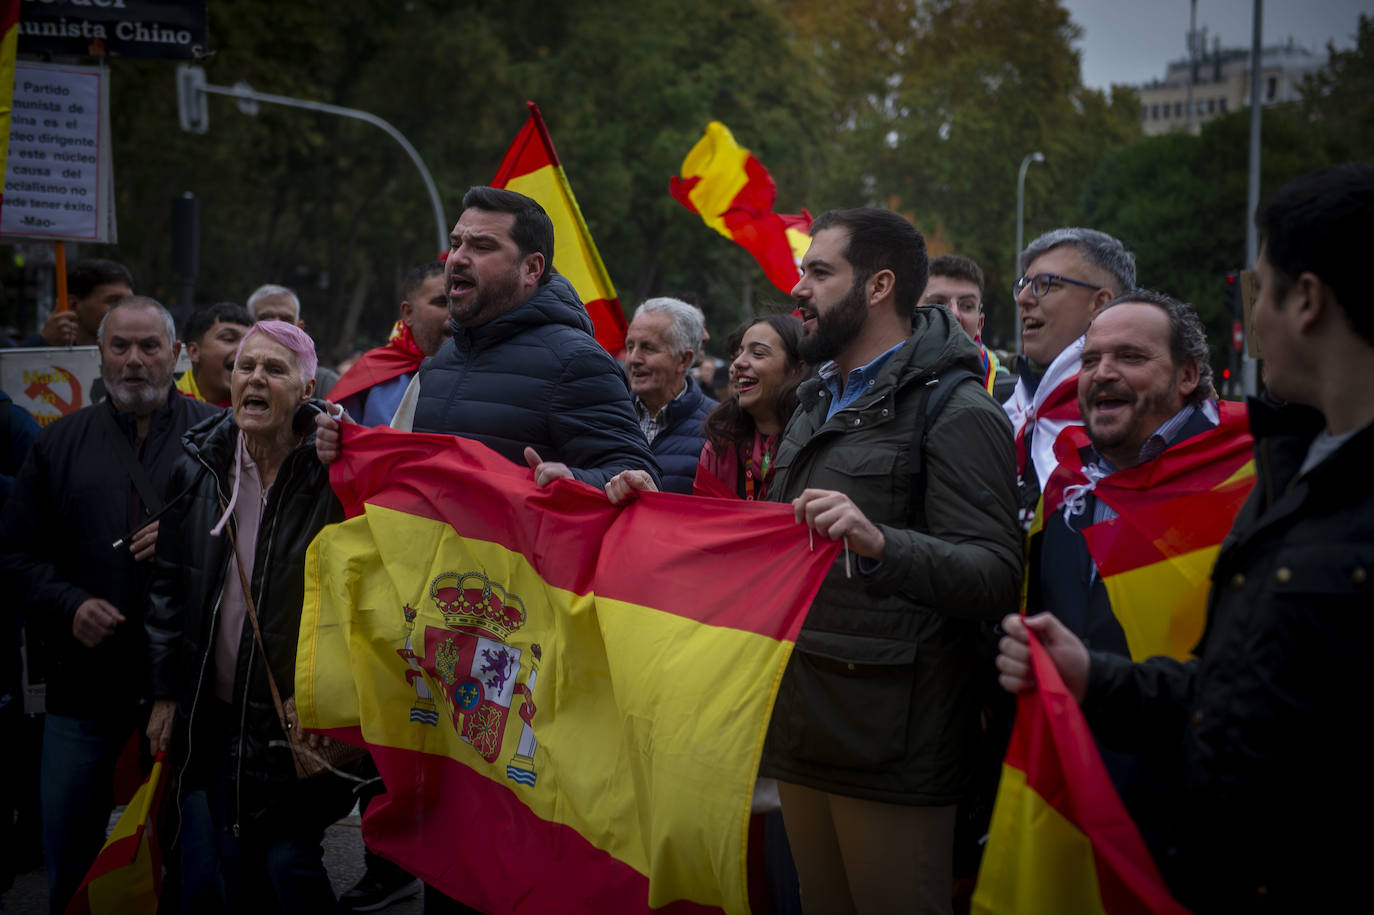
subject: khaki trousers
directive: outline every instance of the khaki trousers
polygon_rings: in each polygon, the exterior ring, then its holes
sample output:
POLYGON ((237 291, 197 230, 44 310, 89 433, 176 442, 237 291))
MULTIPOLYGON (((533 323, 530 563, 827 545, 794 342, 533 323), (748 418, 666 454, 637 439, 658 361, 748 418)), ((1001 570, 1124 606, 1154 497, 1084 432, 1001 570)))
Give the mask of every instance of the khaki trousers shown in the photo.
POLYGON ((926 913, 951 915, 952 849, 956 816, 956 806, 931 807, 905 806, 846 797, 779 781, 779 790, 786 831, 799 876, 803 909, 809 915, 888 915, 892 913, 926 913))

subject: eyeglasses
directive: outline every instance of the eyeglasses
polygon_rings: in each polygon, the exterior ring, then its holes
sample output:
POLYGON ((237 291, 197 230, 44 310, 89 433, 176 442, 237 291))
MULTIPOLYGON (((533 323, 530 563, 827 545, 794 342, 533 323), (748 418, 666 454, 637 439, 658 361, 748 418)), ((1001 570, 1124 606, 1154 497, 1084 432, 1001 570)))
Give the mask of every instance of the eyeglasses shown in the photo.
POLYGON ((1032 277, 1022 276, 1013 283, 1013 295, 1018 297, 1020 292, 1029 285, 1034 297, 1039 298, 1048 294, 1054 287, 1055 283, 1069 284, 1095 290, 1102 287, 1097 285, 1076 280, 1059 275, 1047 273, 1042 273, 1032 277))

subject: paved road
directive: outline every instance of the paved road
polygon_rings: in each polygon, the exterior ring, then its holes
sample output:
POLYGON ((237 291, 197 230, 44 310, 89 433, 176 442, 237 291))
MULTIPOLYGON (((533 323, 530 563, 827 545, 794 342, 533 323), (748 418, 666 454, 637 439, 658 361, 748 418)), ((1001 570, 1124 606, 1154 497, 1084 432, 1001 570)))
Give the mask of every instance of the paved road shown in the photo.
MULTIPOLYGON (((363 859, 359 817, 351 816, 328 828, 325 838, 325 864, 336 893, 340 894, 349 888, 361 877, 363 870, 363 859)), ((5 895, 0 911, 8 915, 47 915, 46 877, 42 868, 18 875, 10 892, 5 895)), ((420 915, 423 907, 419 894, 409 899, 402 900, 383 910, 388 915, 420 915)))

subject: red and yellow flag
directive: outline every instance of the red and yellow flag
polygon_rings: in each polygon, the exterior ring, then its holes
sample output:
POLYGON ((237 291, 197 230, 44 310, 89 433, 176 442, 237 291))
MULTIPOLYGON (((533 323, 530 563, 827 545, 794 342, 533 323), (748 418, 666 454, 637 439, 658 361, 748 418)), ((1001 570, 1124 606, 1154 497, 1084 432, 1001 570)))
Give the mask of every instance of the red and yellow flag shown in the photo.
POLYGON ((387 344, 367 351, 344 373, 330 390, 329 398, 335 402, 399 376, 417 370, 425 355, 414 339, 410 327, 398 319, 394 325, 387 344))
POLYGON ((1114 790, 1081 712, 1044 648, 1032 633, 1029 640, 1036 687, 1018 697, 1018 712, 1006 755, 971 910, 981 915, 1074 915, 1185 912, 1171 897, 1139 833, 1114 790))
POLYGON ((764 166, 746 149, 739 145, 728 128, 719 121, 708 123, 705 134, 683 160, 680 175, 670 179, 670 193, 686 208, 699 214, 706 224, 742 246, 753 255, 770 281, 783 292, 789 294, 800 278, 798 264, 811 242, 807 231, 811 223, 810 214, 790 215, 773 213, 777 187, 764 166))
POLYGON ((509 189, 532 198, 542 206, 552 221, 555 235, 554 266, 573 286, 584 303, 592 320, 597 341, 614 356, 624 348, 627 323, 613 285, 591 236, 536 103, 527 102, 531 114, 507 152, 492 183, 493 187, 509 189))
MULTIPOLYGON (((0 177, 6 173, 8 147, 10 134, 14 79, 19 29, 18 24, 21 0, 0 0, 0 177)), ((0 187, 0 206, 3 206, 3 187, 0 187)))
POLYGON ((156 822, 165 784, 165 752, 159 752, 148 777, 134 794, 67 908, 67 915, 131 915, 156 911, 162 883, 161 853, 155 836, 156 822))
MULTIPOLYGON (((1083 529, 1086 544, 1105 586, 1112 610, 1123 629, 1133 661, 1163 654, 1183 661, 1190 656, 1202 633, 1212 569, 1222 542, 1254 484, 1255 474, 1246 407, 1241 403, 1219 402, 1219 425, 1168 448, 1157 459, 1110 474, 1091 487, 1094 495, 1118 512, 1118 517, 1083 529)), ((1054 443, 1058 466, 1044 490, 1045 510, 1061 510, 1067 487, 1088 483, 1081 471, 1081 453, 1090 443, 1085 429, 1069 425, 1054 443)))
POLYGON ((747 911, 745 848, 751 797, 773 700, 806 610, 837 550, 829 541, 813 550, 787 506, 647 494, 623 507, 611 506, 601 490, 568 480, 537 489, 528 471, 463 438, 346 426, 342 459, 330 474, 349 519, 320 533, 306 562, 307 595, 298 648, 296 697, 303 724, 369 748, 388 790, 368 807, 363 829, 370 847, 465 904, 490 912, 747 911))

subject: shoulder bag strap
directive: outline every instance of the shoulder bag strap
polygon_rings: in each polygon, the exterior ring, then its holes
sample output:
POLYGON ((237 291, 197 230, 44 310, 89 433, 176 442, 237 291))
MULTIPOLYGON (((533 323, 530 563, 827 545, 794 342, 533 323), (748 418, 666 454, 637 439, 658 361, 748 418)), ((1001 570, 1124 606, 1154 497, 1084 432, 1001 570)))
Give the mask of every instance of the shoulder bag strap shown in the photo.
POLYGON ((146 470, 138 460, 132 446, 110 410, 106 410, 108 425, 113 433, 114 445, 112 450, 135 487, 143 504, 145 514, 152 514, 158 512, 162 506, 162 501, 146 470))

